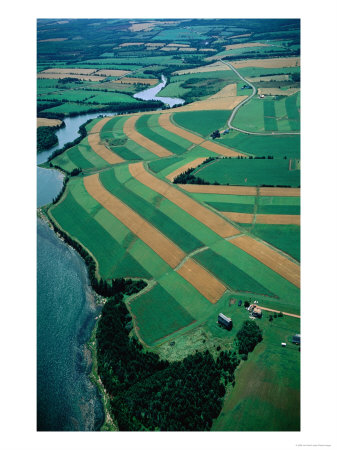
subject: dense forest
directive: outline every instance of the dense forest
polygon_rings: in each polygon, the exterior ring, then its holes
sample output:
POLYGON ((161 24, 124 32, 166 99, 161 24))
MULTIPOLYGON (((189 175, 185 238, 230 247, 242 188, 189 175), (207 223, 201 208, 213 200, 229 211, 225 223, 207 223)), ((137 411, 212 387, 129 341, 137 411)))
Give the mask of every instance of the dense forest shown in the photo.
POLYGON ((42 126, 37 128, 37 151, 39 152, 50 149, 52 147, 58 143, 58 139, 55 133, 59 127, 42 126))
MULTIPOLYGON (((241 359, 235 351, 221 351, 216 359, 208 352, 196 352, 182 360, 171 363, 160 359, 158 355, 144 350, 140 343, 134 338, 128 338, 132 327, 132 319, 125 305, 122 295, 118 294, 109 300, 104 306, 97 330, 97 350, 98 372, 107 391, 111 397, 110 407, 121 431, 147 430, 178 431, 195 431, 210 430, 213 421, 220 413, 227 383, 234 382, 234 372, 241 359)), ((238 333, 239 349, 247 339, 247 348, 252 349, 263 336, 255 331, 261 329, 252 321, 253 326, 253 337, 248 333, 252 331, 245 326, 238 333)))

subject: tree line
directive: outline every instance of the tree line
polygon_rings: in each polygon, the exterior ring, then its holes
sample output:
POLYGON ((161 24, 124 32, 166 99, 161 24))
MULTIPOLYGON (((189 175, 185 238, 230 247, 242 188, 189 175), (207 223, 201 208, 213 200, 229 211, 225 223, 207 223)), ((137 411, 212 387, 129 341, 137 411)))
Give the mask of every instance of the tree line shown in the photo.
POLYGON ((37 128, 37 152, 39 152, 44 151, 49 149, 55 145, 58 144, 58 139, 55 133, 61 127, 59 126, 52 127, 48 126, 42 126, 37 128))

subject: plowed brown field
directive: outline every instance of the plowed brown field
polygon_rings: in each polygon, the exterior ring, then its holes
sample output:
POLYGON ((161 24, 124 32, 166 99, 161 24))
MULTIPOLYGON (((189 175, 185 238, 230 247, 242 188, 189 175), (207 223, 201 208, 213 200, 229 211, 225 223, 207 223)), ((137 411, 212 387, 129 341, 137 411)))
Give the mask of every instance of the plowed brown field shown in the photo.
POLYGON ((283 95, 288 96, 292 95, 297 92, 300 91, 300 88, 289 88, 285 90, 283 90, 279 88, 258 88, 258 94, 269 95, 273 95, 271 96, 278 95, 283 95))
POLYGON ((46 74, 44 73, 51 74, 49 73, 56 74, 64 74, 89 75, 96 71, 98 69, 94 68, 90 69, 80 68, 51 68, 45 70, 39 73, 46 74))
POLYGON ((191 168, 195 168, 201 164, 201 163, 207 159, 207 157, 200 157, 190 162, 185 164, 172 172, 165 177, 171 181, 172 181, 180 174, 191 168))
POLYGON ((261 43, 257 42, 250 42, 248 43, 234 44, 230 45, 226 45, 226 50, 238 49, 252 47, 263 47, 267 46, 268 48, 268 44, 261 43))
POLYGON ((241 223, 252 223, 255 215, 247 213, 227 212, 222 212, 223 215, 229 219, 236 222, 241 223))
POLYGON ((293 67, 300 66, 300 57, 290 57, 288 58, 282 58, 260 59, 245 60, 233 62, 230 63, 237 69, 247 67, 275 68, 293 67))
POLYGON ((135 128, 135 124, 139 117, 140 116, 134 115, 129 118, 124 124, 123 131, 127 136, 138 144, 147 149, 151 152, 158 156, 163 157, 170 156, 173 154, 163 147, 152 141, 138 132, 135 128))
POLYGON ((37 128, 43 126, 53 127, 58 126, 62 124, 62 121, 58 119, 39 118, 38 118, 37 119, 37 128))
POLYGON ((238 234, 241 232, 215 213, 172 186, 148 173, 144 168, 143 163, 129 164, 129 169, 132 176, 142 183, 165 197, 202 223, 208 227, 220 236, 224 238, 238 234))
POLYGON ((266 224, 295 225, 300 225, 300 215, 293 215, 265 214, 260 214, 256 215, 256 223, 262 224, 266 224))
POLYGON ((192 259, 188 259, 177 271, 181 276, 191 284, 206 298, 212 303, 216 303, 221 297, 227 289, 224 285, 195 261, 192 259))
POLYGON ((261 187, 260 190, 260 195, 263 196, 275 196, 294 197, 294 196, 299 197, 300 195, 300 188, 287 188, 267 187, 261 187))
POLYGON ((88 142, 94 152, 110 164, 115 164, 120 163, 125 161, 121 157, 108 149, 101 143, 100 136, 100 132, 103 127, 112 117, 105 117, 94 125, 88 135, 88 142))
POLYGON ((100 81, 104 79, 105 78, 101 76, 89 75, 71 74, 67 73, 63 74, 49 73, 38 73, 37 76, 38 79, 59 79, 70 78, 74 78, 86 81, 100 81))
POLYGON ((97 72, 96 71, 96 75, 110 76, 124 76, 132 72, 130 72, 130 71, 114 69, 102 69, 97 72))
POLYGON ((296 286, 300 288, 300 267, 282 255, 268 247, 268 246, 248 236, 238 236, 231 239, 231 243, 235 245, 244 251, 260 261, 296 286))
POLYGON ((136 235, 150 247, 165 261, 174 269, 183 259, 186 255, 182 250, 154 227, 117 198, 105 189, 100 182, 99 178, 99 174, 95 174, 84 178, 84 184, 89 194, 126 226, 136 235))

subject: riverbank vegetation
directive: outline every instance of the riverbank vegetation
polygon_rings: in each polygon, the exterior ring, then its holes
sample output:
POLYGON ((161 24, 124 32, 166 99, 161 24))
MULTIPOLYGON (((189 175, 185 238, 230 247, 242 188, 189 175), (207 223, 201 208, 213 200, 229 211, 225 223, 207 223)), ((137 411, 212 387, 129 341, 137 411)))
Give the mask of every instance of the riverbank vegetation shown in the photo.
POLYGON ((55 133, 60 127, 54 126, 56 127, 42 126, 37 128, 37 152, 41 152, 49 149, 55 145, 58 144, 58 139, 55 133))

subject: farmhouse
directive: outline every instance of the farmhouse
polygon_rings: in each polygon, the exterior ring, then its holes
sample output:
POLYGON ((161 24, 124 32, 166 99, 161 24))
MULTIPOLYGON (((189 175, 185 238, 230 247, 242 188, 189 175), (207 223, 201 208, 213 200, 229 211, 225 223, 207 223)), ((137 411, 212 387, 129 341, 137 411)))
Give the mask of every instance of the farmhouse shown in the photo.
POLYGON ((264 98, 264 94, 260 94, 259 98, 264 98))
POLYGON ((256 307, 256 305, 250 305, 252 306, 251 311, 252 316, 259 318, 261 318, 262 317, 262 313, 261 309, 256 307))
POLYGON ((218 322, 219 324, 225 326, 229 331, 232 327, 232 320, 224 315, 225 314, 220 313, 218 316, 218 322))
POLYGON ((300 334, 297 334, 293 336, 292 341, 294 344, 300 345, 300 334))

